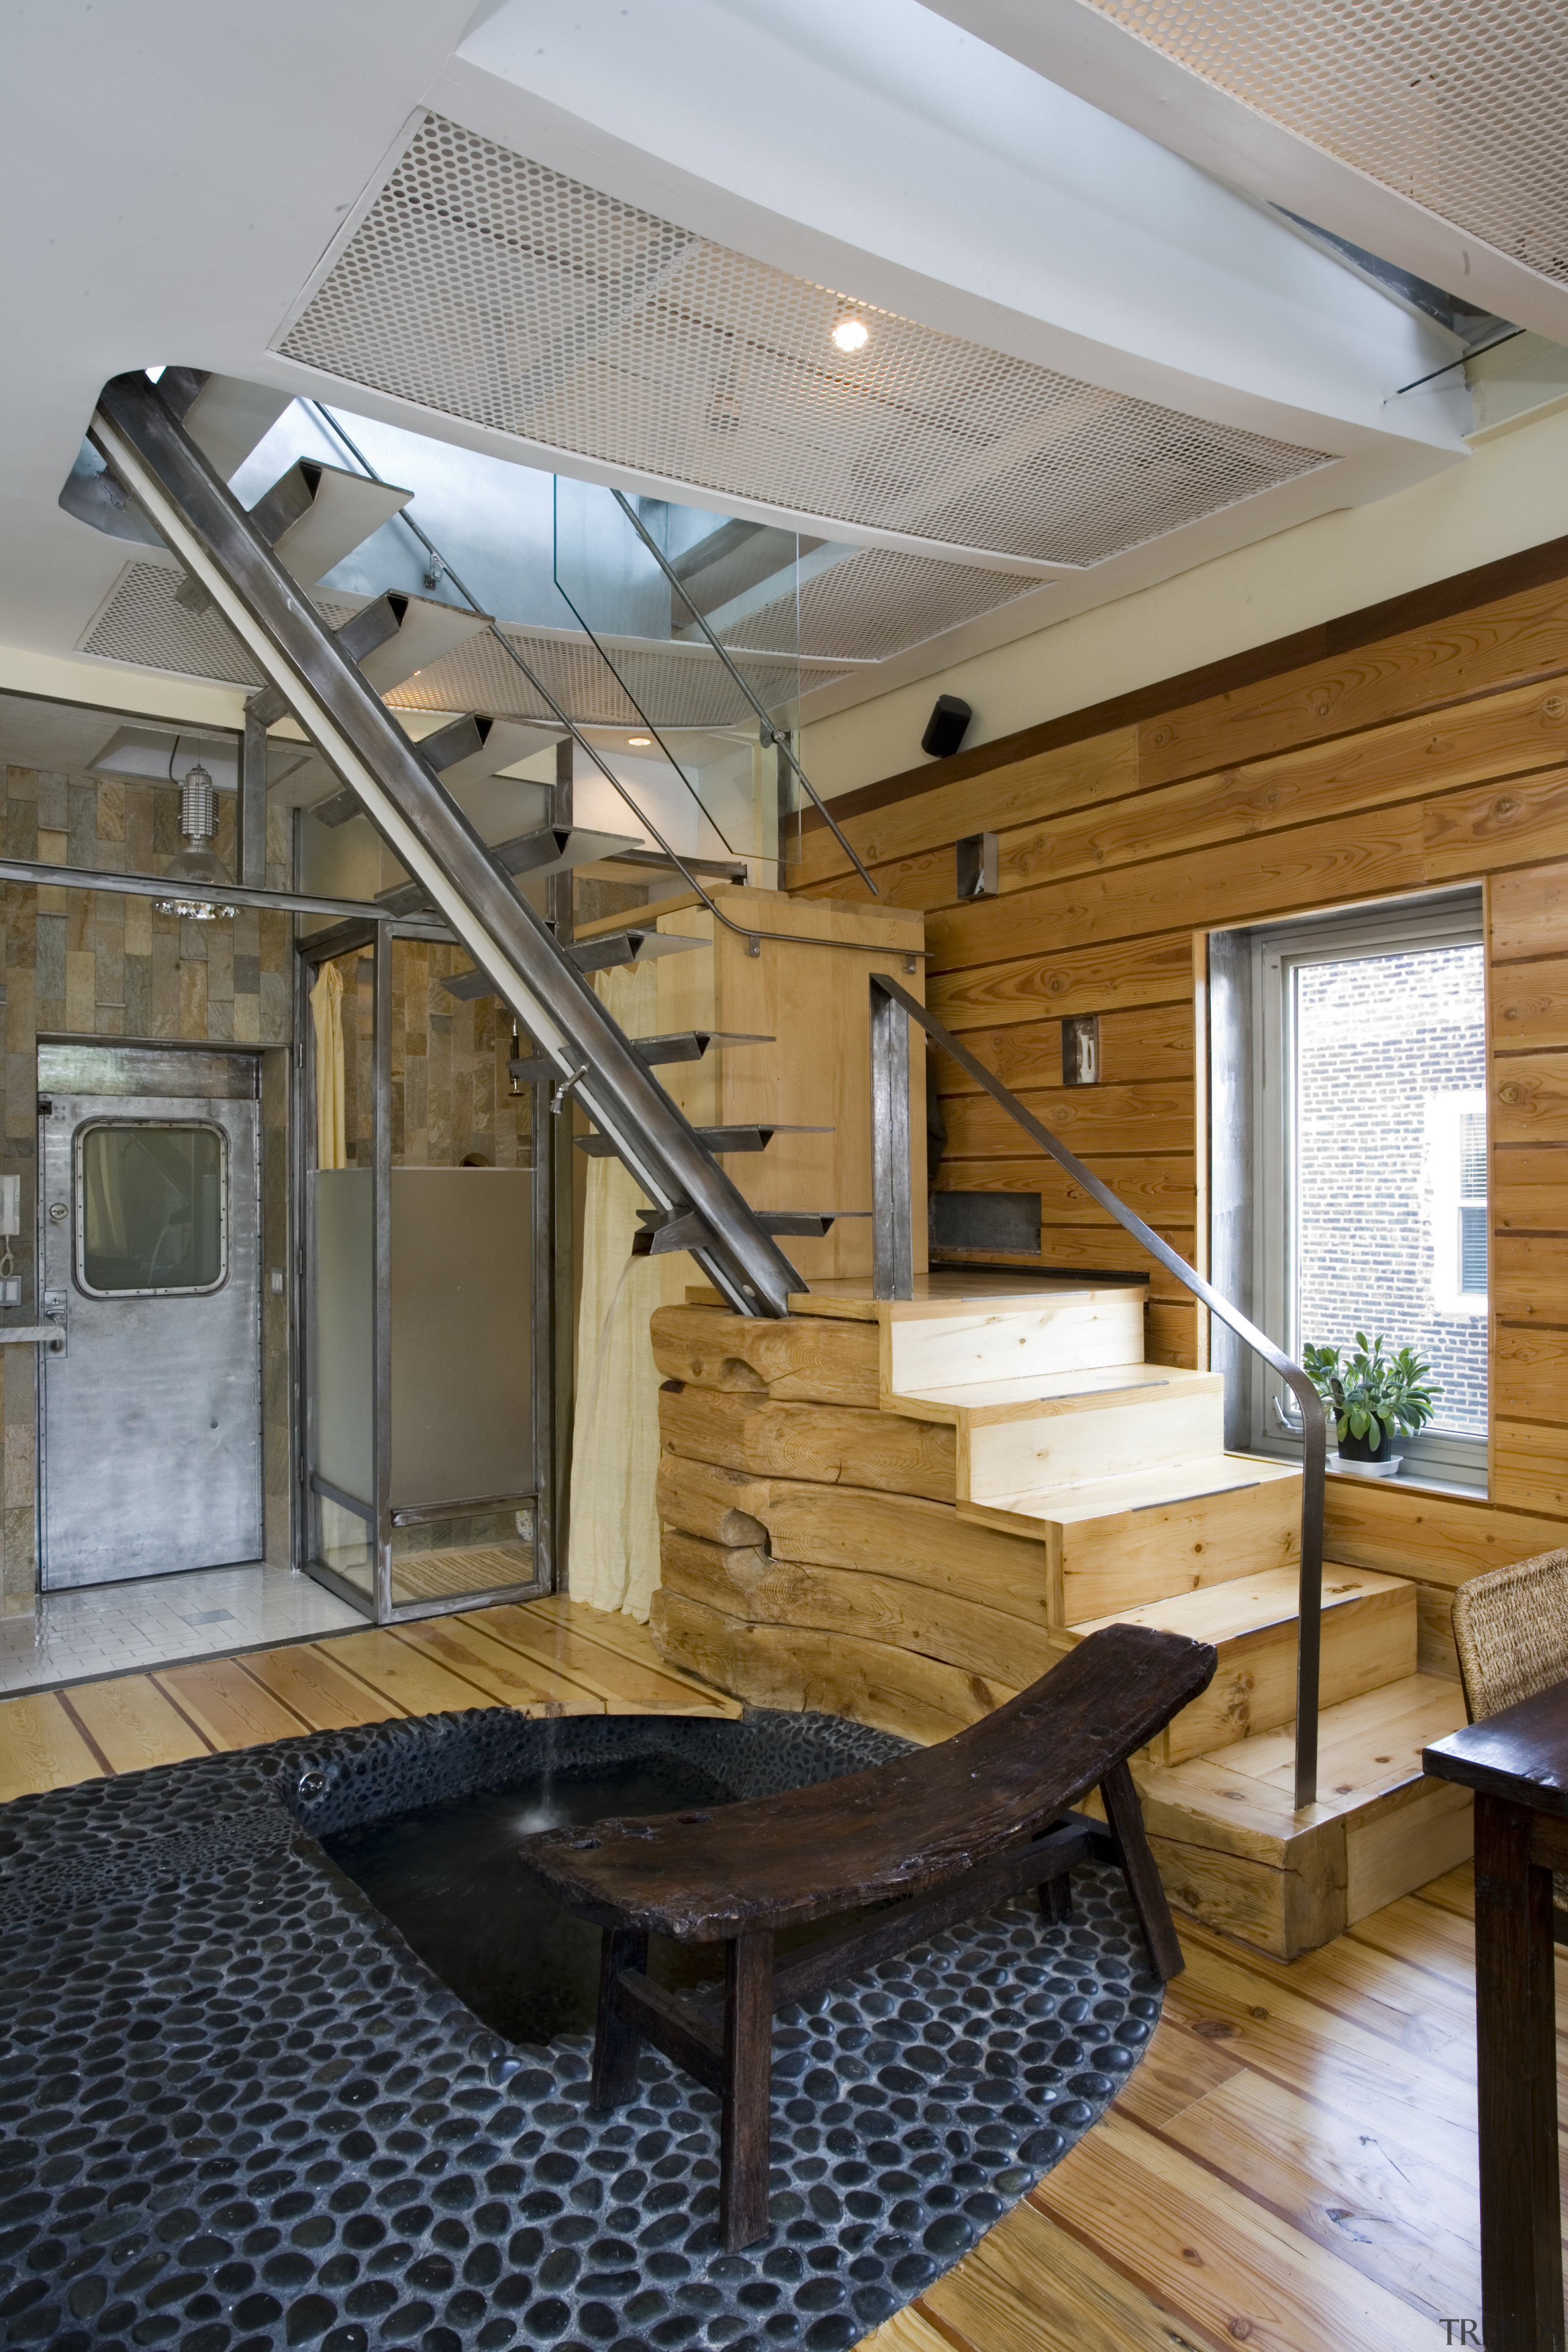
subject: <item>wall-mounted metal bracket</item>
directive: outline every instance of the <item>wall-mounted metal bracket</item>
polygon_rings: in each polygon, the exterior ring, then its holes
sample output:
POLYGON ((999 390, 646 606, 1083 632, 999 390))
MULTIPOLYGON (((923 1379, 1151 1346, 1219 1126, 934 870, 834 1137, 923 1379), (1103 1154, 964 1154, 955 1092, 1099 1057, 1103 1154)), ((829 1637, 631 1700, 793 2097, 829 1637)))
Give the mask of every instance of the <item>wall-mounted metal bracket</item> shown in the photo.
POLYGON ((1096 1013, 1064 1017, 1062 1024, 1062 1082, 1064 1086, 1093 1085, 1100 1082, 1100 1019, 1096 1013))
POLYGON ((998 895, 998 835, 993 832, 982 832, 960 838, 956 844, 956 896, 961 901, 998 895))

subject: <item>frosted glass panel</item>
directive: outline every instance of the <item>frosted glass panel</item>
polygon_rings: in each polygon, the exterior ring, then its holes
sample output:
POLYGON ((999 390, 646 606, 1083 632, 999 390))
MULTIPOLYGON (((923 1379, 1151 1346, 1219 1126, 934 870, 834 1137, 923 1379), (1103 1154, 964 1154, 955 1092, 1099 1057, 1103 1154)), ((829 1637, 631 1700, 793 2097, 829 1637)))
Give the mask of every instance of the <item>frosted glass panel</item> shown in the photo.
POLYGON ((531 1170, 404 1168, 392 1171, 392 1497, 395 1509, 482 1498, 528 1496, 534 1486, 531 1375, 532 1173, 531 1170))
POLYGON ((374 1499, 374 1177, 369 1168, 313 1171, 309 1178, 312 1213, 310 1312, 311 1428, 311 1469, 328 1483, 368 1506, 374 1499))

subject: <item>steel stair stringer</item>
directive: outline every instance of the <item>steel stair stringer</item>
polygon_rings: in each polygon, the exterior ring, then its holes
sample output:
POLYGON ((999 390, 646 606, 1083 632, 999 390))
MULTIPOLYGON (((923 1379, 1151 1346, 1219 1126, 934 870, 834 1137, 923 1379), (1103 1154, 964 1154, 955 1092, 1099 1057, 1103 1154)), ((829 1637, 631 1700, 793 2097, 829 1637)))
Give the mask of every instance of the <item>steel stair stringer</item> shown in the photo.
POLYGON ((803 1280, 539 916, 518 896, 500 865, 441 785, 436 773, 338 644, 180 421, 205 379, 192 370, 168 369, 156 386, 142 373, 117 376, 101 392, 88 436, 220 610, 410 875, 423 885, 453 931, 557 1068, 653 1203, 667 1213, 693 1212, 709 1239, 691 1254, 738 1312, 782 1318, 803 1280))

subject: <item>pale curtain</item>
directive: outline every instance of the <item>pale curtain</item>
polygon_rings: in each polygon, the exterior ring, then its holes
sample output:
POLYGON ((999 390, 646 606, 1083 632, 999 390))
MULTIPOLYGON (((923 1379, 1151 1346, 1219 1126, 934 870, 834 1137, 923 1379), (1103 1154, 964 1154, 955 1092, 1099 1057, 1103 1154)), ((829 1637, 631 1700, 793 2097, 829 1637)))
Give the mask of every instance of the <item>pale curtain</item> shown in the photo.
POLYGON ((332 1171, 347 1167, 345 1112, 345 1063, 342 1008, 343 980, 336 963, 326 960, 309 997, 315 1034, 316 1150, 318 1168, 332 1171))
MULTIPOLYGON (((659 1450, 658 1398, 660 1378, 652 1357, 649 1321, 672 1276, 690 1280, 686 1256, 631 1258, 631 1244, 647 1196, 614 1156, 589 1161, 577 1350, 577 1402, 574 1420, 568 1544, 570 1597, 646 1622, 659 1579, 659 1533, 655 1497, 659 1450)), ((658 1024, 658 966, 651 964, 596 974, 593 984, 615 1019, 629 1034, 652 1034, 658 1024)))

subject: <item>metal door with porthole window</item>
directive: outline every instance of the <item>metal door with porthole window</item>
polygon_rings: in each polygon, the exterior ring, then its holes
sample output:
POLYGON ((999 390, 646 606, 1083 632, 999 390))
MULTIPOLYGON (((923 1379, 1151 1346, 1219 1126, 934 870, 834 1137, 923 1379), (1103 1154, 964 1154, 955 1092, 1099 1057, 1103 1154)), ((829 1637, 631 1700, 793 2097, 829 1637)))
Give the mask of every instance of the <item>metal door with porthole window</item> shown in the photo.
POLYGON ((52 1590, 257 1559, 262 1551, 258 1107, 254 1100, 54 1094, 40 1122, 40 1309, 65 1324, 65 1351, 41 1354, 40 1443, 41 1583, 52 1590))

